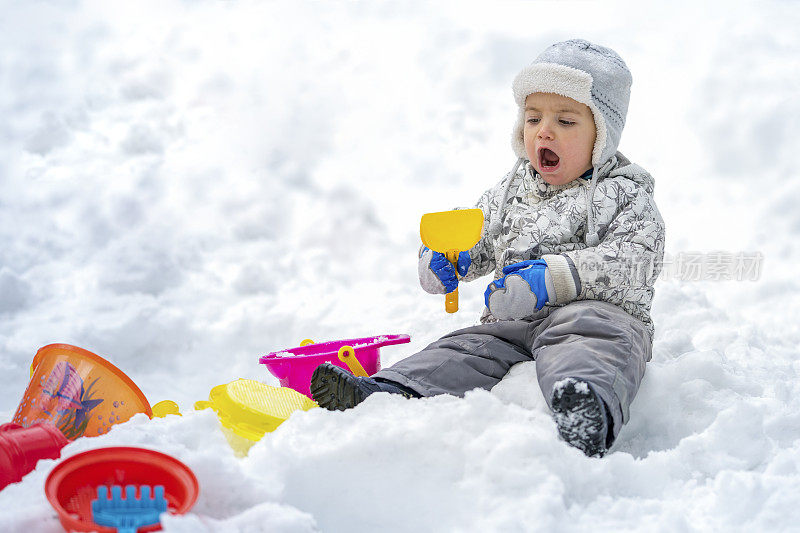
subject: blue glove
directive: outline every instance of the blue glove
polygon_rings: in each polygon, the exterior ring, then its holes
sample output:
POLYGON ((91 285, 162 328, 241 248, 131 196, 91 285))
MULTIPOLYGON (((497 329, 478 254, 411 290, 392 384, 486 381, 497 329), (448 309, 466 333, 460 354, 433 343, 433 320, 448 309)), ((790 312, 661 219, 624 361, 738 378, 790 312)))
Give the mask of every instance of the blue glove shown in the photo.
MULTIPOLYGON (((457 288, 458 280, 455 267, 446 259, 445 255, 439 252, 435 252, 424 246, 420 250, 419 264, 418 268, 420 283, 425 291, 432 294, 443 294, 451 292, 457 288)), ((472 259, 467 251, 460 252, 457 263, 458 275, 462 276, 466 275, 472 259)))
POLYGON ((501 320, 516 319, 521 319, 532 315, 543 307, 549 300, 546 278, 550 278, 546 262, 542 260, 530 260, 516 263, 503 268, 504 277, 494 281, 488 285, 484 295, 486 305, 492 315, 501 320))

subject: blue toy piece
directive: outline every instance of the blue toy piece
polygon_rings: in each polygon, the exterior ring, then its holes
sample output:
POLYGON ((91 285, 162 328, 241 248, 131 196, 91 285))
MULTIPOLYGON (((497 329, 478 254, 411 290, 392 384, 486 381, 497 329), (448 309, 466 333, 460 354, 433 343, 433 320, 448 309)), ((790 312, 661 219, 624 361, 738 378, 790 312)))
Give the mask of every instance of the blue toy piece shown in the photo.
POLYGON ((91 505, 94 522, 98 525, 116 527, 119 533, 136 533, 138 528, 158 523, 160 514, 167 511, 167 502, 164 496, 164 486, 156 485, 151 498, 151 488, 148 484, 139 486, 140 497, 136 498, 136 485, 126 485, 125 490, 126 497, 122 499, 122 487, 118 485, 111 486, 111 497, 109 498, 107 485, 97 486, 97 499, 92 501, 91 505))

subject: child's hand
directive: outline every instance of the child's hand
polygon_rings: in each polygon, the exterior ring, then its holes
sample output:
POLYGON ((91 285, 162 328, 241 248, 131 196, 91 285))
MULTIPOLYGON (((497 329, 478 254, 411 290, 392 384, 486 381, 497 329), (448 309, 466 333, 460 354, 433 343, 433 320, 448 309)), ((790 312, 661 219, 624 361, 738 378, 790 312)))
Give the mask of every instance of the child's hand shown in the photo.
MULTIPOLYGON (((433 294, 442 294, 449 293, 456 289, 458 285, 458 279, 456 275, 456 270, 450 262, 446 259, 445 255, 439 252, 435 252, 424 246, 420 250, 419 268, 418 266, 420 283, 423 289, 427 292, 433 294)), ((468 252, 460 252, 457 263, 458 275, 465 276, 471 263, 471 258, 468 252)))
POLYGON ((507 266, 503 269, 504 277, 494 281, 488 285, 484 295, 486 305, 492 315, 501 320, 520 319, 530 316, 543 307, 549 301, 548 286, 552 286, 552 281, 545 260, 529 260, 507 266))

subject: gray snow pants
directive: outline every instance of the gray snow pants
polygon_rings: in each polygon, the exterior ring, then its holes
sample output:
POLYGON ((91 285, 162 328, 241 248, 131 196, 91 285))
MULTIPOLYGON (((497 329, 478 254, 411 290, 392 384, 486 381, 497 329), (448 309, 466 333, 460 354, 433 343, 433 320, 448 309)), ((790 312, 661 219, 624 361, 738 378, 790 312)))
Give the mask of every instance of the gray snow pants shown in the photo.
POLYGON ((446 394, 462 396, 468 391, 477 388, 490 389, 500 381, 514 364, 535 359, 538 382, 549 407, 553 385, 562 378, 571 377, 588 382, 606 403, 612 415, 615 438, 629 417, 629 407, 637 392, 652 352, 652 342, 644 324, 613 304, 591 300, 580 300, 561 307, 545 307, 535 316, 527 320, 502 321, 470 327, 450 333, 419 352, 372 376, 400 383, 423 396, 446 394))

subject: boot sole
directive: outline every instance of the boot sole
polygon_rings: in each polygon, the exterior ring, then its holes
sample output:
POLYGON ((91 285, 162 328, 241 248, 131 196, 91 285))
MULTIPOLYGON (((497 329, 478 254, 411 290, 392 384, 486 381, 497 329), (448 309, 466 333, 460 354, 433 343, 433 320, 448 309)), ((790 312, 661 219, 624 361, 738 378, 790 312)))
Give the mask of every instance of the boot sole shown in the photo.
POLYGON ((608 429, 605 419, 605 415, 598 399, 585 383, 570 380, 553 393, 552 402, 553 415, 557 425, 559 433, 563 440, 582 451, 589 457, 602 457, 607 453, 606 440, 606 433, 608 429))
POLYGON ((324 363, 315 369, 311 379, 310 390, 313 398, 319 406, 331 410, 344 410, 354 407, 363 401, 368 395, 358 387, 358 381, 352 374, 334 365, 324 363))

